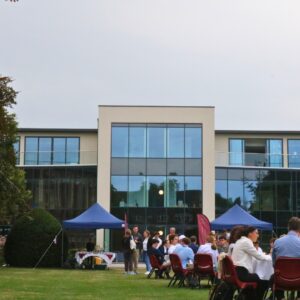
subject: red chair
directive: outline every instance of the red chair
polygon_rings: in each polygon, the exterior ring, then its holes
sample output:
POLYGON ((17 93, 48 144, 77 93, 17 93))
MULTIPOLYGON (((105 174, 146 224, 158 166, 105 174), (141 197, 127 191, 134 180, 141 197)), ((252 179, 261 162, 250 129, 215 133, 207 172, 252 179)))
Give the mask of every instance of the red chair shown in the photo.
POLYGON ((188 276, 193 274, 193 272, 192 270, 184 269, 182 266, 181 260, 177 254, 171 254, 169 255, 171 263, 171 267, 173 271, 174 275, 171 279, 168 285, 169 288, 172 284, 173 287, 178 280, 178 287, 184 286, 184 281, 188 276))
POLYGON ((197 277, 199 282, 199 286, 200 288, 200 283, 203 278, 207 279, 213 284, 214 279, 216 276, 216 274, 213 267, 213 263, 212 256, 209 254, 201 254, 199 253, 195 255, 194 260, 194 273, 197 277))
POLYGON ((257 287, 257 283, 255 282, 244 282, 240 281, 237 275, 232 259, 228 256, 227 256, 223 258, 222 263, 222 280, 233 286, 238 292, 237 298, 245 289, 247 289, 251 288, 255 290, 257 287))
POLYGON ((159 271, 165 271, 167 268, 161 264, 160 263, 155 255, 150 255, 149 257, 151 266, 152 268, 150 272, 147 277, 147 278, 151 278, 152 275, 155 271, 155 278, 158 278, 159 271))
POLYGON ((290 291, 299 291, 300 289, 300 258, 280 257, 279 256, 276 260, 274 270, 274 276, 273 291, 274 291, 273 295, 273 299, 275 299, 275 291, 277 290, 290 291))

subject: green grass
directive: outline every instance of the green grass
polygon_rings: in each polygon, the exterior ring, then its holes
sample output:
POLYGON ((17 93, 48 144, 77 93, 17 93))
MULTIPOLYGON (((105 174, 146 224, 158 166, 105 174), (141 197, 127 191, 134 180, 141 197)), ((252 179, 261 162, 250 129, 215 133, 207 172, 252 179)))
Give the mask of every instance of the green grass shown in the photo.
POLYGON ((193 289, 187 288, 167 287, 168 280, 147 279, 144 275, 124 275, 122 270, 113 269, 103 271, 73 270, 43 269, 36 269, 0 268, 0 300, 24 299, 28 300, 33 299, 53 299, 57 300, 66 299, 70 299, 74 300, 78 299, 89 300, 101 299, 105 300, 114 299, 128 299, 132 300, 143 299, 158 299, 169 300, 174 299, 203 300, 208 299, 208 289, 193 289))

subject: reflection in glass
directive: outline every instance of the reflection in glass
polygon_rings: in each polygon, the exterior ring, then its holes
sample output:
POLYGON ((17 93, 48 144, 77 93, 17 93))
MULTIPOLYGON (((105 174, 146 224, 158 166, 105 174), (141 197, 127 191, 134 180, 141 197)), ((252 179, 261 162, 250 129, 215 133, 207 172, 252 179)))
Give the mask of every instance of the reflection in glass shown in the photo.
POLYGON ((184 207, 184 177, 182 176, 175 176, 171 177, 167 177, 167 192, 166 203, 166 207, 184 207))
POLYGON ((185 176, 185 205, 188 207, 201 208, 202 206, 202 177, 200 176, 185 176))
POLYGON ((216 211, 217 209, 218 213, 222 213, 226 211, 227 209, 231 207, 231 203, 228 199, 227 186, 227 180, 216 180, 215 183, 215 195, 216 211))
POLYGON ((186 127, 185 130, 185 157, 188 158, 201 158, 202 156, 202 128, 196 128, 198 127, 192 128, 186 127))
POLYGON ((290 211, 293 209, 292 200, 293 195, 292 182, 286 181, 277 181, 277 210, 283 210, 290 211))
POLYGON ((163 176, 149 176, 147 179, 148 199, 148 206, 151 207, 164 207, 165 199, 165 177, 163 176))
POLYGON ((111 179, 111 203, 112 207, 127 207, 128 205, 127 199, 128 185, 128 177, 126 176, 112 176, 111 179))
POLYGON ((267 152, 269 157, 268 158, 268 166, 273 167, 282 167, 283 165, 283 159, 282 155, 283 151, 282 146, 282 140, 278 140, 272 139, 268 140, 267 141, 267 152))
POLYGON ((228 200, 232 202, 232 204, 236 204, 240 205, 244 207, 243 186, 243 181, 228 180, 228 200))
POLYGON ((129 130, 129 157, 146 157, 146 128, 144 127, 130 127, 129 130))
POLYGON ((229 156, 230 154, 229 160, 229 164, 232 165, 236 165, 236 166, 245 164, 244 163, 244 140, 242 139, 230 139, 229 142, 229 156))
POLYGON ((39 153, 38 162, 40 165, 44 165, 51 164, 51 138, 39 138, 39 153))
POLYGON ((260 198, 261 206, 261 210, 264 211, 272 211, 274 210, 275 188, 275 182, 271 182, 265 181, 260 183, 260 194, 261 200, 260 198))
POLYGON ((299 168, 300 166, 300 140, 288 140, 288 161, 289 167, 295 168, 299 168))
POLYGON ((147 155, 148 157, 157 158, 162 158, 166 157, 166 136, 165 131, 166 133, 166 128, 156 127, 148 127, 147 138, 147 143, 148 151, 147 155))
POLYGON ((146 183, 145 176, 129 176, 129 185, 128 202, 128 206, 133 207, 145 207, 146 205, 146 183))
POLYGON ((170 158, 183 158, 184 156, 184 128, 174 127, 173 129, 172 127, 167 129, 167 137, 168 145, 167 150, 168 148, 168 155, 166 155, 170 158))
POLYGON ((258 211, 259 209, 259 200, 258 202, 259 196, 258 181, 250 180, 245 180, 244 183, 244 199, 245 207, 250 211, 258 211))
POLYGON ((53 138, 53 164, 64 164, 65 162, 65 151, 66 143, 65 138, 53 138))
POLYGON ((66 163, 69 164, 78 164, 79 162, 79 138, 67 138, 66 153, 66 163))
POLYGON ((26 137, 25 140, 25 165, 37 165, 38 163, 38 138, 34 137, 26 137))
POLYGON ((112 157, 128 157, 128 127, 112 127, 112 157))
POLYGON ((16 141, 13 145, 16 157, 16 164, 19 165, 20 163, 20 137, 18 137, 17 136, 16 141))

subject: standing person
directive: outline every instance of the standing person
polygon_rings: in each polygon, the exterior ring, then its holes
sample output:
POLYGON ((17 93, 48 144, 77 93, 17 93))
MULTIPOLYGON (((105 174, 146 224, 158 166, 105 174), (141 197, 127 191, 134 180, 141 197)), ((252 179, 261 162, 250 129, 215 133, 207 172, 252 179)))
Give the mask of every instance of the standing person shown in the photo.
POLYGON ((170 233, 166 236, 166 240, 169 240, 170 242, 169 236, 170 238, 170 234, 172 236, 176 235, 176 228, 174 227, 170 227, 169 232, 170 233))
MULTIPOLYGON (((274 242, 274 245, 272 253, 273 264, 275 264, 277 258, 280 257, 287 257, 300 258, 300 219, 296 217, 293 217, 289 220, 288 225, 288 234, 278 239, 274 242)), ((276 299, 284 299, 284 291, 278 291, 275 292, 276 299)), ((297 299, 300 298, 300 291, 298 291, 297 299)))
POLYGON ((144 238, 143 243, 143 260, 146 266, 146 270, 145 275, 148 275, 150 273, 151 269, 150 259, 148 253, 148 244, 150 236, 150 232, 147 230, 146 229, 143 233, 144 238))
POLYGON ((138 265, 140 254, 143 248, 143 240, 142 236, 139 232, 139 229, 137 225, 136 224, 133 228, 133 233, 132 235, 136 245, 136 249, 132 251, 133 270, 137 275, 138 265))
POLYGON ((131 230, 129 229, 127 229, 123 238, 122 243, 124 259, 124 262, 125 274, 129 274, 131 275, 136 274, 133 272, 132 257, 131 241, 132 239, 131 230))

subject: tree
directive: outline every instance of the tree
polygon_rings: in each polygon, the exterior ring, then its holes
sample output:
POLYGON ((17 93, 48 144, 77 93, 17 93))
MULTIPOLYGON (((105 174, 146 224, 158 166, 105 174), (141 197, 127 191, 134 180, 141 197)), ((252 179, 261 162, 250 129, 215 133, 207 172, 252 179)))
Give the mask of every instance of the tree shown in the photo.
POLYGON ((16 217, 20 216, 23 213, 30 210, 29 202, 32 194, 26 190, 25 177, 24 171, 16 167, 16 156, 14 148, 14 144, 17 139, 17 123, 15 119, 15 114, 9 111, 16 103, 17 92, 11 87, 8 85, 13 81, 8 77, 0 77, 0 223, 4 224, 8 224, 14 221, 16 217))

